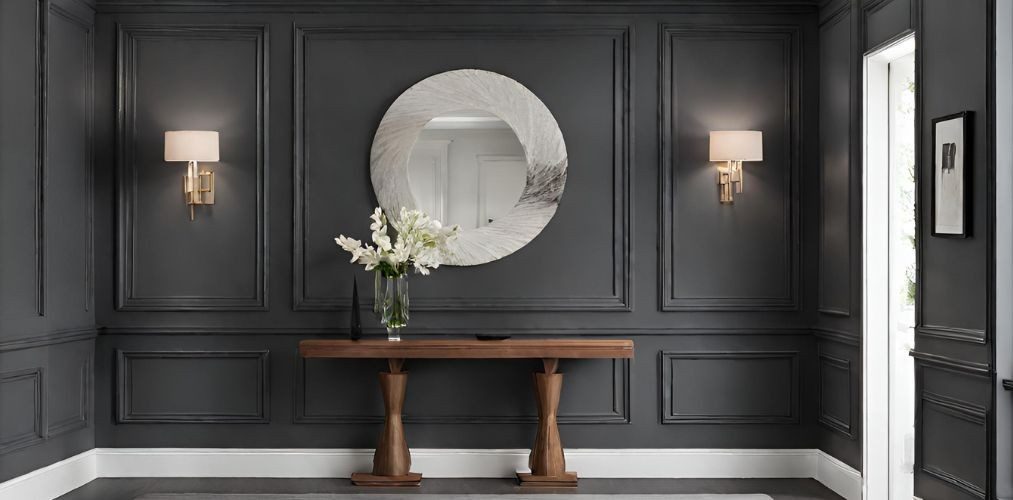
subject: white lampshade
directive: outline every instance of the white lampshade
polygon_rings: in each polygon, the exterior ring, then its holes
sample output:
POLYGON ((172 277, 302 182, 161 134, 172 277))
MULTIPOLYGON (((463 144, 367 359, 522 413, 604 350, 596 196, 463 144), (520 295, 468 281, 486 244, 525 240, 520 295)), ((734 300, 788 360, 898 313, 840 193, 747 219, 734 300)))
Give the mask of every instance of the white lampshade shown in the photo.
POLYGON ((219 135, 217 131, 166 131, 164 135, 164 161, 192 161, 215 162, 219 161, 219 135))
POLYGON ((709 161, 762 161, 763 157, 762 146, 762 131, 710 131, 709 161))

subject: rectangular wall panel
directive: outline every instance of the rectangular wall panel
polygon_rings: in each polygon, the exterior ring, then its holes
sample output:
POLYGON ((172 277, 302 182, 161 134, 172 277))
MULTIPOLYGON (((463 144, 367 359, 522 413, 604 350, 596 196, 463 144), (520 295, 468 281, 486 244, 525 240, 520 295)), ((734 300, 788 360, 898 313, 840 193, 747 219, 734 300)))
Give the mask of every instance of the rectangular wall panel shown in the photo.
POLYGON ((269 368, 267 351, 117 351, 117 394, 118 422, 169 423, 177 422, 208 423, 265 423, 269 421, 269 368))
POLYGON ((920 471, 945 483, 957 490, 981 499, 986 498, 988 475, 988 443, 987 414, 984 408, 941 395, 923 391, 921 395, 921 424, 920 471))
MULTIPOLYGON (((46 118, 42 89, 45 82, 44 62, 41 49, 44 40, 45 0, 11 0, 0 4, 0 66, 4 69, 0 85, 0 135, 0 163, 5 167, 0 169, 0 211, 4 216, 0 221, 0 260, 18 265, 4 265, 0 278, 0 318, 30 318, 45 315, 45 294, 44 253, 46 248, 42 223, 44 219, 44 181, 45 157, 40 154, 46 118)), ((11 336, 7 331, 0 331, 0 338, 11 336)))
POLYGON ((627 311, 631 306, 629 175, 630 165, 630 67, 629 27, 467 27, 297 27, 295 34, 295 74, 293 295, 296 310, 347 310, 350 305, 350 281, 357 269, 342 258, 332 239, 340 233, 368 241, 368 216, 375 204, 367 163, 376 123, 398 95, 416 82, 433 74, 435 69, 482 68, 497 60, 496 71, 509 76, 527 87, 546 104, 561 128, 571 166, 563 201, 546 230, 513 255, 482 266, 440 269, 439 279, 413 285, 412 308, 419 310, 520 310, 529 311, 592 310, 627 311), (581 256, 581 267, 565 273, 577 253, 581 256), (384 74, 384 79, 362 78, 362 74, 384 74), (564 71, 568 78, 543 77, 564 71))
POLYGON ((790 27, 749 27, 743 26, 683 27, 663 26, 661 34, 660 86, 661 126, 660 233, 662 241, 661 270, 659 278, 660 308, 666 311, 763 311, 798 309, 799 254, 798 207, 796 180, 800 150, 798 107, 799 79, 799 31, 790 27), (745 163, 745 193, 736 194, 734 205, 719 204, 715 164, 708 161, 708 132, 715 130, 758 130, 763 132, 763 161, 745 163), (749 75, 747 84, 733 75, 749 75))
POLYGON ((820 98, 819 102, 820 210, 818 269, 818 308, 821 313, 836 316, 849 316, 851 312, 852 279, 851 258, 852 239, 851 234, 851 182, 853 137, 852 46, 851 2, 845 2, 842 7, 828 18, 820 27, 820 54, 819 65, 820 98))
POLYGON ((862 7, 865 25, 864 29, 865 35, 865 51, 871 50, 894 39, 899 35, 914 29, 913 0, 866 0, 862 7))
POLYGON ((819 384, 818 421, 823 425, 850 438, 855 436, 852 424, 854 416, 854 405, 857 395, 851 383, 853 375, 850 360, 835 356, 824 352, 819 352, 819 384))
POLYGON ((45 438, 44 417, 43 378, 41 367, 0 373, 0 454, 40 443, 45 438))
POLYGON ((92 381, 93 374, 91 359, 86 357, 77 364, 58 364, 50 365, 48 373, 49 385, 47 391, 47 438, 52 438, 61 434, 85 428, 89 425, 91 411, 92 381))
POLYGON ((799 352, 726 351, 720 352, 688 352, 660 351, 659 356, 659 388, 661 392, 662 423, 752 424, 799 423, 799 352))
POLYGON ((117 38, 119 99, 117 164, 120 185, 116 296, 118 310, 262 310, 267 308, 267 190, 266 177, 267 95, 267 27, 235 25, 226 26, 120 25, 117 38), (215 205, 198 207, 195 221, 191 221, 181 188, 186 163, 164 161, 163 133, 168 130, 212 130, 220 132, 220 161, 202 166, 215 172, 215 205))
POLYGON ((56 320, 77 326, 94 324, 92 309, 93 282, 92 275, 93 257, 92 246, 94 211, 93 197, 92 124, 93 34, 92 21, 55 3, 51 3, 47 26, 46 157, 46 208, 45 212, 46 268, 46 290, 48 307, 60 313, 56 320))

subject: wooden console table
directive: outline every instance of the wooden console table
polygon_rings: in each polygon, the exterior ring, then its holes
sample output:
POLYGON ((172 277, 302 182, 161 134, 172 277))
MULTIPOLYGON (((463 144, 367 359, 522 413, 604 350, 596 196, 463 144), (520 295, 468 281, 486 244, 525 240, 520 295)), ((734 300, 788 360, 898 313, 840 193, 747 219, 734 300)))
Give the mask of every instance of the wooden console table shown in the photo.
POLYGON ((354 484, 365 486, 416 486, 420 484, 422 474, 410 472, 411 461, 402 423, 402 411, 408 373, 402 370, 405 359, 542 359, 544 371, 533 373, 538 409, 537 432, 529 459, 530 473, 517 473, 522 486, 572 487, 577 485, 577 473, 566 471, 564 455, 557 424, 557 413, 563 374, 557 372, 559 359, 633 358, 634 349, 633 340, 566 339, 526 339, 487 341, 471 340, 406 340, 398 342, 383 340, 336 340, 305 340, 300 342, 300 354, 305 358, 368 358, 388 360, 389 372, 380 372, 379 377, 385 408, 384 427, 374 455, 372 473, 354 473, 351 478, 354 484))

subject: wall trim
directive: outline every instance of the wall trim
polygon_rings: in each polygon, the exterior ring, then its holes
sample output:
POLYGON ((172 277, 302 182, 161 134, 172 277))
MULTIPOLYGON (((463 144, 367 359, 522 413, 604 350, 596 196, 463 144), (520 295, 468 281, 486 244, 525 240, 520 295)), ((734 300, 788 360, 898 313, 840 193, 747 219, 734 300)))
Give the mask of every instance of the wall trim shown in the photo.
POLYGON ((24 337, 0 342, 0 352, 28 349, 86 340, 93 340, 97 337, 98 331, 98 327, 91 326, 89 327, 59 330, 35 336, 24 337))
POLYGON ((117 101, 115 162, 117 183, 116 190, 117 213, 116 228, 116 247, 115 310, 122 311, 227 311, 268 309, 268 200, 269 192, 268 171, 269 37, 269 26, 253 24, 215 25, 125 24, 116 26, 116 97, 117 101), (134 239, 136 186, 133 143, 135 122, 136 44, 138 40, 170 40, 178 38, 205 40, 247 40, 256 43, 257 125, 256 161, 257 181, 256 205, 255 270, 254 290, 252 296, 136 296, 134 288, 134 239))
MULTIPOLYGON (((130 477, 218 477, 321 478, 348 477, 351 472, 370 469, 373 451, 366 449, 223 449, 201 448, 95 448, 65 460, 0 484, 0 496, 15 498, 54 498, 97 478, 130 477)), ((567 462, 585 478, 813 478, 848 500, 861 500, 861 474, 852 468, 818 449, 567 449, 567 462)), ((528 449, 412 449, 413 469, 431 478, 490 477, 513 477, 516 470, 526 470, 528 449)))
POLYGON ((813 328, 813 335, 821 340, 830 341, 852 346, 860 346, 862 342, 861 336, 847 331, 820 327, 822 328, 813 328))
POLYGON ((48 51, 50 0, 36 0, 36 31, 35 46, 36 60, 35 83, 35 129, 35 173, 34 240, 36 277, 35 290, 37 316, 45 317, 47 293, 46 294, 47 274, 45 212, 46 177, 48 160, 48 114, 47 110, 48 68, 48 51))
MULTIPOLYGON (((632 197, 631 166, 633 161, 632 142, 633 127, 631 27, 627 25, 611 26, 541 26, 536 28, 520 26, 375 26, 297 25, 293 28, 293 186, 292 277, 293 309, 297 311, 348 311, 351 305, 351 296, 331 297, 312 297, 306 290, 308 266, 305 259, 306 221, 305 206, 308 165, 305 152, 305 41, 314 39, 333 40, 364 38, 400 39, 445 39, 466 40, 474 38, 513 40, 534 35, 541 39, 577 37, 607 37, 613 40, 612 63, 614 88, 612 97, 613 127, 613 236, 612 295, 592 297, 580 296, 535 298, 525 297, 423 297, 411 299, 414 310, 463 311, 632 311, 632 197)), ((364 301, 367 307, 373 301, 368 296, 364 301)))
POLYGON ((28 473, 0 483, 0 497, 5 498, 32 499, 51 499, 56 498, 84 485, 99 477, 97 471, 98 455, 96 449, 91 449, 66 459, 28 473))
POLYGON ((670 351, 663 350, 658 352, 658 380, 660 420, 661 424, 798 424, 800 420, 800 393, 801 379, 799 369, 799 351, 670 351), (695 360, 705 359, 716 360, 762 360, 766 359, 787 360, 791 368, 790 380, 787 388, 789 405, 788 413, 783 415, 769 414, 746 415, 740 414, 677 414, 672 412, 676 396, 674 389, 668 382, 671 378, 671 363, 672 359, 695 360))
POLYGON ((0 373, 0 385, 30 380, 33 385, 32 401, 33 415, 33 427, 31 431, 10 437, 4 441, 0 441, 0 455, 41 443, 45 440, 47 435, 46 408, 44 389, 44 370, 40 367, 36 367, 0 373))
MULTIPOLYGON (((854 253, 851 246, 853 195, 853 184, 850 170, 853 165, 854 143, 853 116, 849 116, 848 159, 847 159, 849 171, 847 178, 847 226, 849 233, 848 256, 847 254, 848 270, 846 281, 847 297, 844 303, 835 305, 827 303, 825 293, 828 281, 824 271, 826 264, 824 256, 825 237, 824 233, 826 212, 825 197, 826 164, 823 160, 823 135, 821 130, 818 134, 819 162, 817 173, 820 194, 818 208, 818 231, 817 280, 817 312, 824 315, 847 318, 851 316, 852 304, 852 272, 854 265, 854 253)), ((834 27, 843 21, 848 20, 848 35, 849 47, 853 47, 854 35, 852 28, 851 1, 842 3, 819 24, 819 33, 822 40, 824 31, 834 27)), ((849 87, 854 81, 854 53, 850 49, 848 53, 849 87)), ((822 61, 820 62, 818 87, 822 88, 822 61)), ((849 115, 855 109, 853 95, 848 106, 849 115)))
POLYGON ((659 273, 657 286, 660 311, 751 311, 755 312, 796 311, 800 309, 801 251, 801 237, 799 227, 799 191, 798 186, 801 151, 800 119, 802 57, 800 48, 801 32, 797 26, 731 25, 699 25, 695 26, 660 24, 659 29, 658 65, 659 75, 658 144, 659 162, 658 197, 659 273), (785 131, 785 147, 786 162, 783 183, 786 198, 783 213, 785 251, 783 257, 786 268, 784 296, 707 297, 703 296, 679 296, 676 291, 674 242, 678 237, 678 230, 674 227, 675 215, 673 200, 678 196, 677 169, 674 160, 678 146, 671 138, 679 125, 672 111, 675 88, 674 69, 671 59, 675 42, 681 39, 710 40, 781 40, 784 53, 784 89, 786 106, 782 123, 785 131))
MULTIPOLYGON (((924 415, 927 405, 934 405, 937 411, 982 427, 988 444, 988 429, 990 425, 988 412, 985 408, 975 404, 922 389, 918 400, 918 414, 924 415)), ((987 498, 988 476, 986 474, 986 486, 978 485, 949 471, 930 465, 925 464, 924 452, 924 430, 920 425, 916 430, 919 442, 923 443, 918 449, 915 466, 917 470, 943 482, 949 486, 965 493, 983 500, 987 498)), ((923 416, 917 420, 922 421, 923 416)))
MULTIPOLYGON (((51 439, 57 436, 85 428, 89 425, 90 416, 92 405, 92 377, 93 371, 91 357, 83 359, 79 369, 79 378, 78 382, 80 391, 76 413, 55 422, 47 422, 46 433, 46 439, 51 439)), ((52 411, 48 411, 47 417, 53 418, 52 411)))
POLYGON ((852 382, 853 376, 851 360, 829 354, 818 348, 818 395, 817 399, 818 415, 818 423, 833 431, 837 432, 850 439, 855 439, 856 435, 852 424, 856 420, 855 409, 856 391, 852 382), (825 396, 823 370, 824 366, 843 371, 848 379, 848 410, 847 421, 843 421, 844 415, 834 415, 827 411, 823 404, 825 396))
POLYGON ((953 341, 965 342, 982 345, 987 344, 987 335, 986 330, 933 325, 923 325, 915 328, 915 332, 916 336, 929 337, 953 341))
POLYGON ((264 350, 252 351, 162 351, 116 350, 115 398, 117 423, 270 423, 270 398, 269 351, 264 350), (130 367, 130 359, 229 359, 244 358, 256 360, 258 364, 258 378, 257 409, 252 413, 221 413, 169 412, 135 413, 132 407, 132 377, 130 367))

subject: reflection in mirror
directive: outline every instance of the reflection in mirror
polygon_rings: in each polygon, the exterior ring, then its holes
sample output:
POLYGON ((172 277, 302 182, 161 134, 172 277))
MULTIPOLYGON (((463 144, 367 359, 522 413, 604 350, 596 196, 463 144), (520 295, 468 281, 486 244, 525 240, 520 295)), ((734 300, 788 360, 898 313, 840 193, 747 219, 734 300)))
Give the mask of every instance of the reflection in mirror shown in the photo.
POLYGON ((527 181, 527 164, 524 148, 509 125, 494 114, 479 110, 463 110, 436 116, 424 126, 411 152, 408 163, 408 182, 418 208, 447 225, 458 224, 463 229, 472 229, 488 225, 511 210, 520 198, 527 181))

